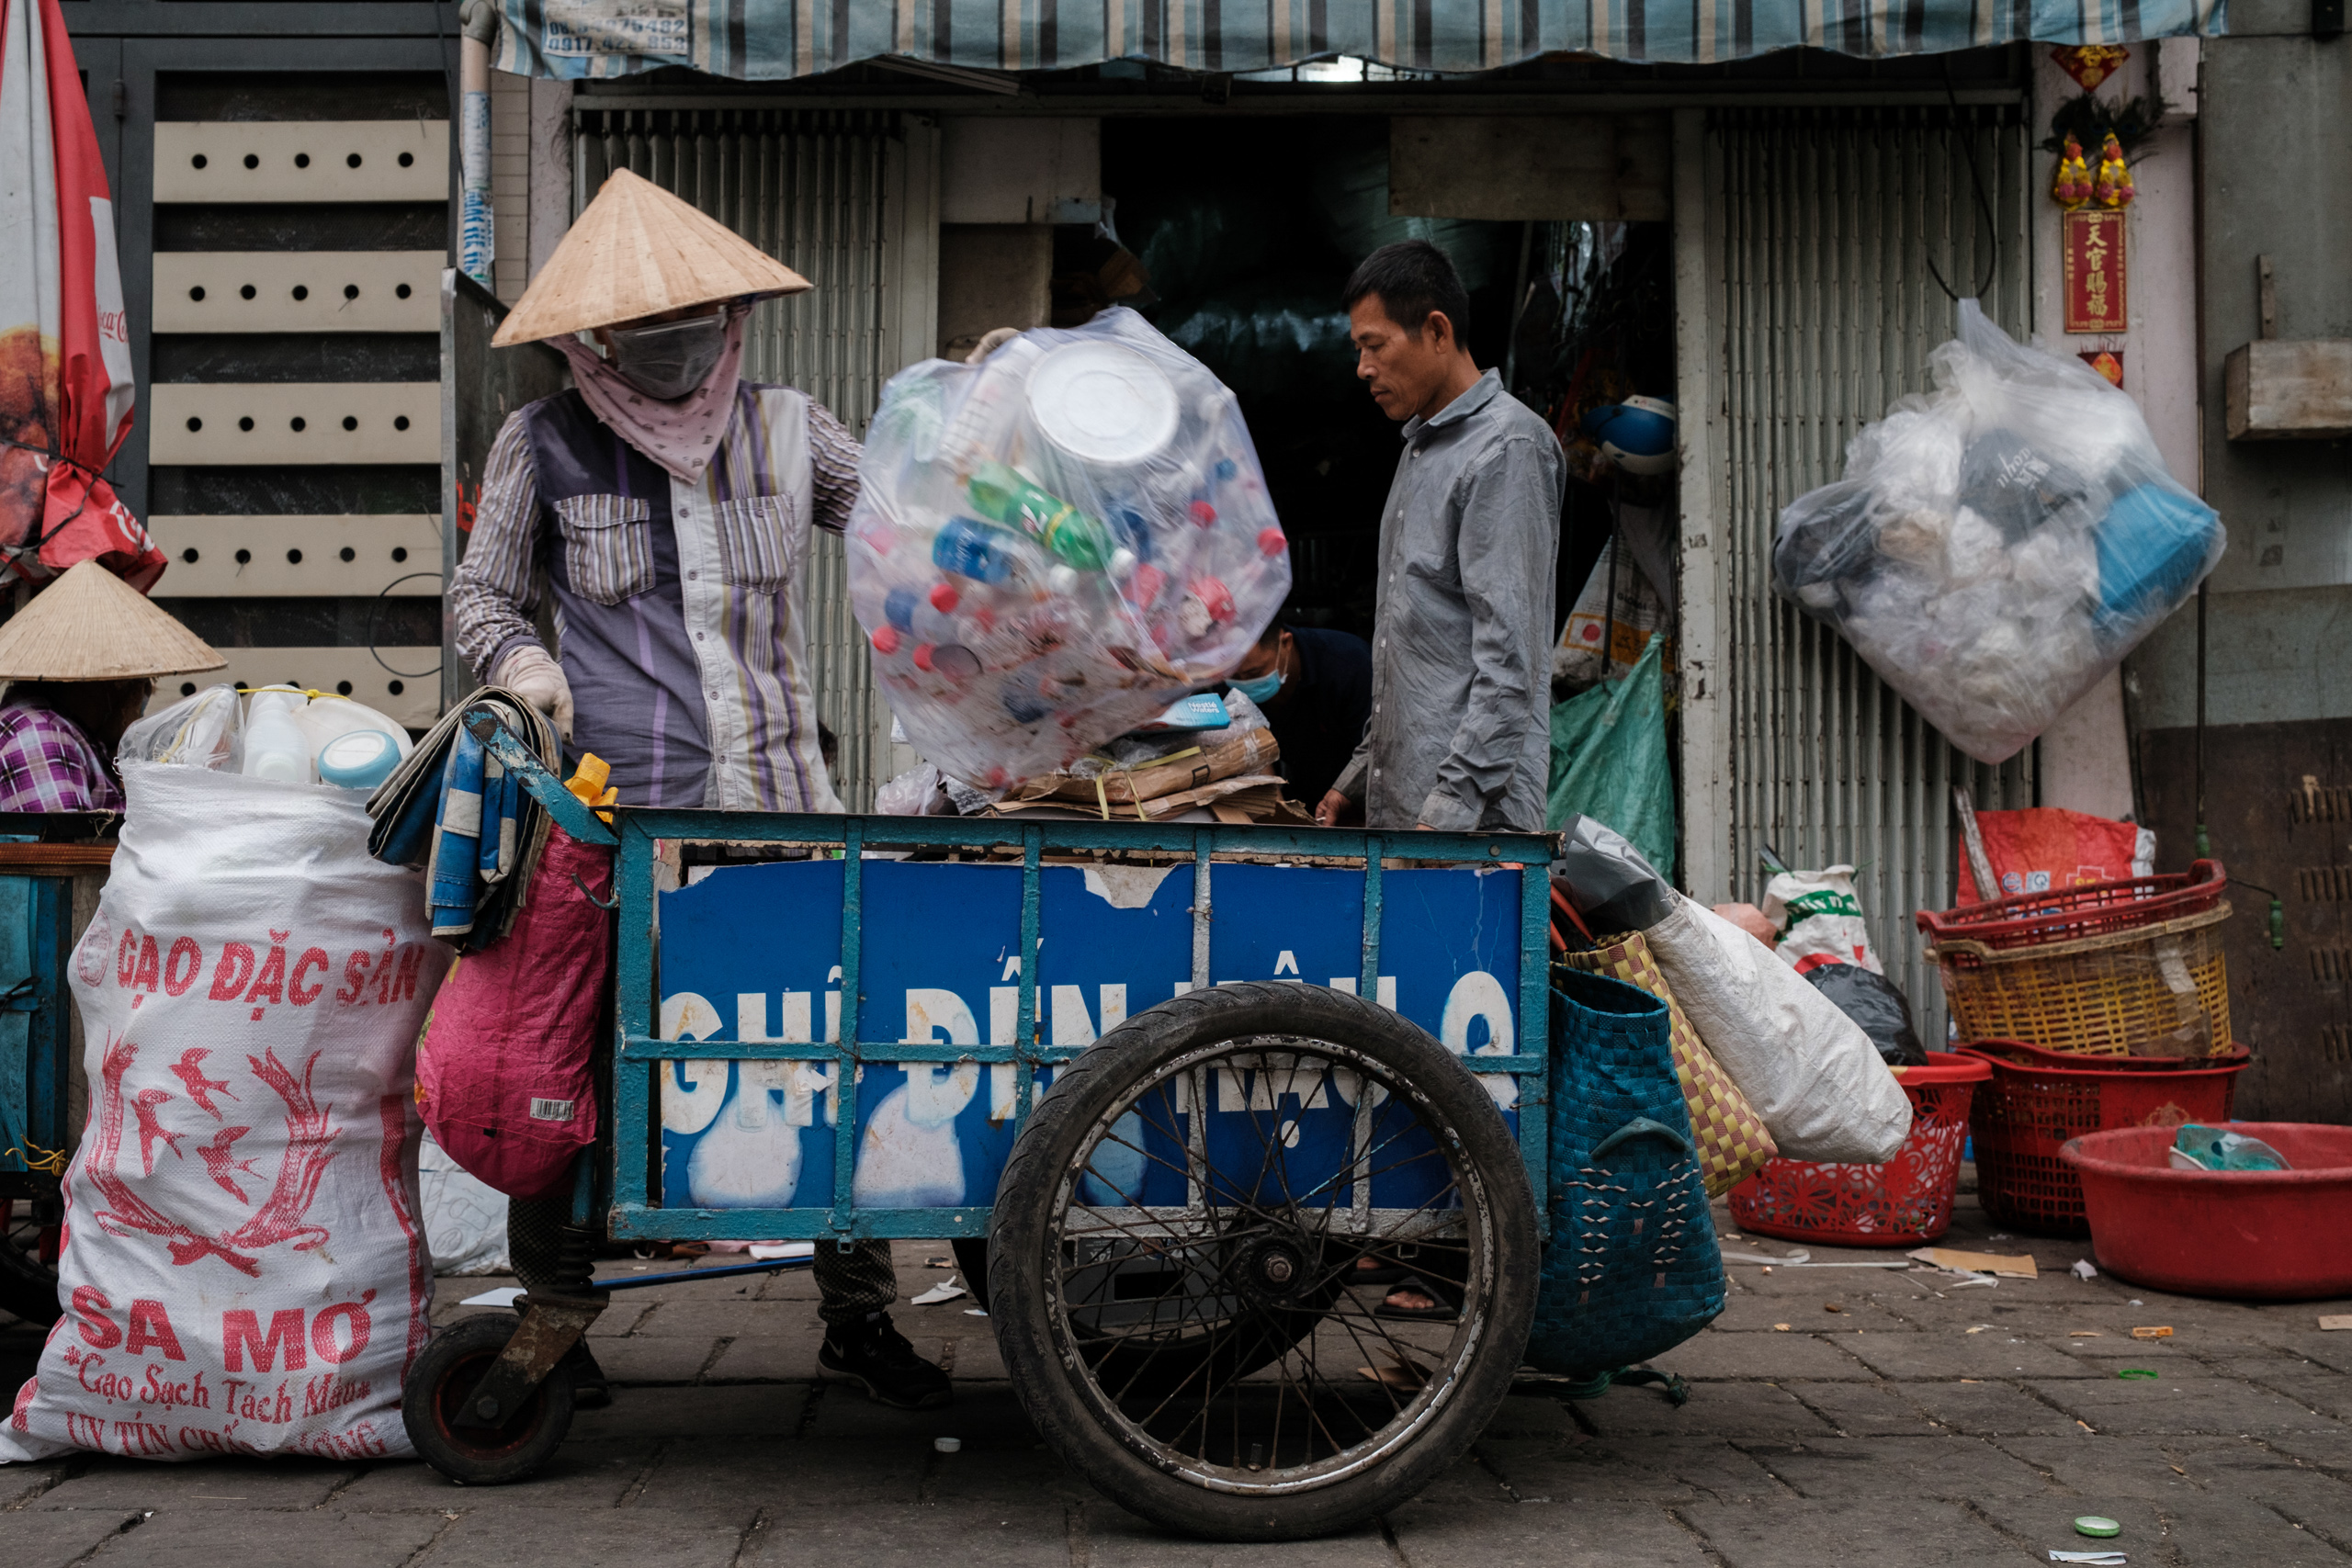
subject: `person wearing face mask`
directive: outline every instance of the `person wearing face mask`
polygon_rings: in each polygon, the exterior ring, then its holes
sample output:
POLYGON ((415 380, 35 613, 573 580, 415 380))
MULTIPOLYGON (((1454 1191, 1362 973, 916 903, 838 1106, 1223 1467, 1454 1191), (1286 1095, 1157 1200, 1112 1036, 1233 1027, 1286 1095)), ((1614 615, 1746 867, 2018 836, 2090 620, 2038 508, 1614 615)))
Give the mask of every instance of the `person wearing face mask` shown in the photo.
POLYGON ((1371 665, 1369 649, 1363 639, 1343 632, 1285 625, 1277 620, 1269 624, 1253 648, 1227 677, 1227 684, 1257 705, 1275 735, 1287 796, 1310 809, 1324 798, 1363 738, 1371 707, 1371 665))
MULTIPOLYGON (((570 359, 575 387, 510 414, 491 448, 468 546, 447 594, 459 651, 482 681, 510 689, 550 716, 571 751, 604 758, 622 803, 638 807, 838 812, 808 681, 806 573, 812 526, 839 532, 857 498, 859 444, 832 414, 800 390, 744 380, 739 370, 751 304, 812 285, 703 213, 629 172, 618 171, 582 213, 492 338, 499 346, 548 339, 570 359), (533 616, 551 598, 557 646, 543 643, 533 616)), ((870 1239, 849 1251, 820 1244, 814 1267, 827 1333, 819 1360, 886 1404, 914 1409, 949 1402, 950 1380, 893 1328, 888 1313, 897 1291, 888 1242, 870 1239)), ((568 1201, 512 1204, 509 1236, 525 1286, 551 1292, 568 1201)), ((571 1364, 576 1384, 603 1388, 582 1341, 571 1364)))

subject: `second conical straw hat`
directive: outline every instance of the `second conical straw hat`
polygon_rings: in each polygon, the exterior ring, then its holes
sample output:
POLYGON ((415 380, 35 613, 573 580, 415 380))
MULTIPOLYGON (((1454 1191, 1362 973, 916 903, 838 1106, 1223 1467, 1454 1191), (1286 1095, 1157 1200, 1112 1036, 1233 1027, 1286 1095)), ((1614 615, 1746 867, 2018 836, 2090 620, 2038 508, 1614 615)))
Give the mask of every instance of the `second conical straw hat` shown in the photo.
POLYGON ((676 309, 720 300, 798 292, 813 287, 807 279, 691 205, 628 170, 616 171, 572 225, 493 337, 494 345, 506 346, 623 322, 676 309))
POLYGON ((191 631, 95 560, 85 559, 51 583, 0 628, 0 679, 62 682, 124 680, 223 668, 227 660, 191 631))

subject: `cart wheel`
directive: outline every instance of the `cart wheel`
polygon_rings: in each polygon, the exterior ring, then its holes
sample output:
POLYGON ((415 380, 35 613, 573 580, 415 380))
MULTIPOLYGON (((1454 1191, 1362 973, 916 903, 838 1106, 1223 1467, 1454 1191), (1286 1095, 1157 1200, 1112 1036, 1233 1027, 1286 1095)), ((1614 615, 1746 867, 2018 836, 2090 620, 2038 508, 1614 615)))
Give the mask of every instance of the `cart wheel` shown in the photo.
POLYGON ((1021 1131, 995 1199, 990 1246, 990 1314, 1015 1390, 1046 1441, 1108 1495, 1160 1526, 1226 1540, 1293 1540, 1349 1528, 1405 1500, 1465 1451, 1509 1392, 1529 1334, 1539 1268, 1533 1206, 1519 1148, 1487 1089, 1427 1033, 1392 1012, 1340 992, 1298 984, 1250 984, 1191 993, 1131 1019, 1060 1072, 1021 1131), (1375 1314, 1392 1286, 1354 1280, 1361 1258, 1404 1262, 1456 1311, 1404 1321, 1375 1314))
POLYGON ((492 1485, 522 1481, 536 1472, 561 1444, 574 1414, 573 1389, 569 1372, 560 1364, 550 1371, 511 1421, 496 1428, 457 1425, 464 1402, 514 1333, 518 1320, 506 1314, 479 1314, 458 1320, 435 1335, 409 1371, 402 1389, 402 1417, 414 1449, 434 1469, 463 1485, 492 1485))
POLYGON ((58 1273, 54 1266, 43 1263, 40 1256, 41 1227, 27 1214, 17 1212, 12 1203, 0 1200, 0 1310, 46 1328, 62 1315, 58 1294, 58 1273))

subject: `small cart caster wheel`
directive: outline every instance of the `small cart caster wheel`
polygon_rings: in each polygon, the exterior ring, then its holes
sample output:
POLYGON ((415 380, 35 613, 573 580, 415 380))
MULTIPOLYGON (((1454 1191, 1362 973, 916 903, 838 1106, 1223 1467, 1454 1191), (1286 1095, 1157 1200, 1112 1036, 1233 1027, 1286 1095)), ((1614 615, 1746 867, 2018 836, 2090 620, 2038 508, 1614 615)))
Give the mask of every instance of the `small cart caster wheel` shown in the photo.
POLYGON ((493 1485, 523 1481, 536 1472, 560 1448, 573 1417, 574 1392, 569 1372, 559 1363, 510 1420, 498 1427, 458 1425, 464 1402, 505 1347, 519 1321, 510 1314, 480 1314, 458 1320, 435 1336, 411 1369, 402 1388, 402 1418, 417 1453, 436 1471, 462 1485, 493 1485))

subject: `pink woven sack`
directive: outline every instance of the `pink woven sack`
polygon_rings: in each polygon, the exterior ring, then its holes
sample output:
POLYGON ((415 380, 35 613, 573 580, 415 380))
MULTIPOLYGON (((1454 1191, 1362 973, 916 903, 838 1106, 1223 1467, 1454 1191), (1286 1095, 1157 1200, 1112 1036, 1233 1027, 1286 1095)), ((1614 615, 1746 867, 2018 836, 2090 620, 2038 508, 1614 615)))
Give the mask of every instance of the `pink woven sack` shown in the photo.
POLYGON ((568 1188, 574 1156, 596 1137, 597 1115, 592 1069, 595 1037, 613 963, 611 917, 592 899, 610 900, 611 851, 580 843, 555 828, 534 875, 525 906, 507 934, 484 951, 463 957, 441 987, 418 1049, 417 1094, 423 1118, 444 1150, 466 1171, 512 1198, 543 1198, 568 1188))

